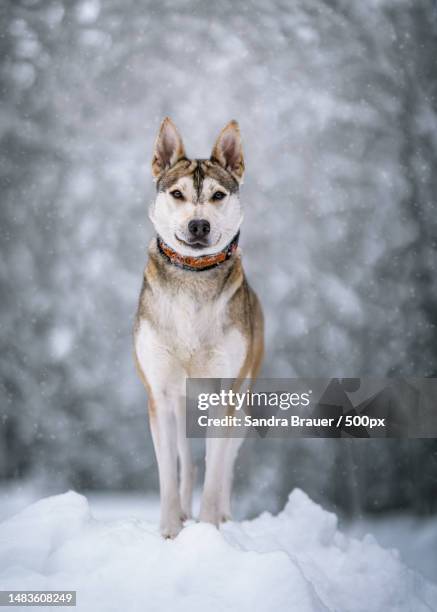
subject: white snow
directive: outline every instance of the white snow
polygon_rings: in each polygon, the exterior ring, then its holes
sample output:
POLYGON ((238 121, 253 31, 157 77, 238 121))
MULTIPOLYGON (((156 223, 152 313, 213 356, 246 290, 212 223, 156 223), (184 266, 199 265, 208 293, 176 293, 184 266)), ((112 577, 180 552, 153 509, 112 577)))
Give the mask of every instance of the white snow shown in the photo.
POLYGON ((383 549, 371 535, 358 540, 338 532, 336 517, 311 501, 304 492, 296 489, 291 493, 285 509, 277 516, 265 513, 253 520, 225 524, 219 532, 212 525, 190 522, 174 541, 162 540, 155 524, 134 518, 114 520, 94 519, 85 496, 72 492, 40 500, 0 524, 0 589, 60 589, 77 591, 77 609, 83 611, 153 611, 182 610, 235 611, 292 610, 299 612, 331 611, 340 612, 427 612, 437 609, 437 587, 404 566, 397 552, 383 549))

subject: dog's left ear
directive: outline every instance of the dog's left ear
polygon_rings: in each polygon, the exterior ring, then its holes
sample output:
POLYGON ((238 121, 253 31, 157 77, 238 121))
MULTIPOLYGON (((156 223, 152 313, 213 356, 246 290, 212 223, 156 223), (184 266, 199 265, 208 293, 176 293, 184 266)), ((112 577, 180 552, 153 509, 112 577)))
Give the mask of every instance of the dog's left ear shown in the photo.
POLYGON ((242 182, 244 171, 244 162, 241 139, 239 125, 235 120, 233 120, 223 128, 213 148, 211 156, 211 161, 216 161, 232 174, 238 182, 242 182))
POLYGON ((162 122, 160 128, 155 144, 154 153, 152 161, 152 173, 155 179, 156 179, 167 169, 175 164, 179 160, 185 157, 185 151, 182 139, 173 121, 167 116, 162 122))

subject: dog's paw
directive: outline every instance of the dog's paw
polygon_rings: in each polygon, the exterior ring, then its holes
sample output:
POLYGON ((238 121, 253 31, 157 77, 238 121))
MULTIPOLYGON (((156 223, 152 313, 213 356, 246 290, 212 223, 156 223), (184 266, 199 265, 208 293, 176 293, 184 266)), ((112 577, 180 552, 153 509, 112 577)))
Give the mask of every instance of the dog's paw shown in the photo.
POLYGON ((227 522, 232 520, 232 518, 230 514, 228 513, 222 513, 220 517, 220 522, 223 523, 227 522))
POLYGON ((205 522, 210 523, 218 527, 221 521, 220 519, 221 517, 220 513, 216 504, 202 504, 201 509, 199 515, 199 522, 205 522))
POLYGON ((183 511, 182 509, 180 516, 182 522, 184 522, 192 519, 192 515, 191 511, 183 511))
POLYGON ((161 521, 160 531, 162 536, 166 539, 174 539, 179 533, 183 527, 183 523, 181 518, 178 514, 178 516, 173 518, 161 521))

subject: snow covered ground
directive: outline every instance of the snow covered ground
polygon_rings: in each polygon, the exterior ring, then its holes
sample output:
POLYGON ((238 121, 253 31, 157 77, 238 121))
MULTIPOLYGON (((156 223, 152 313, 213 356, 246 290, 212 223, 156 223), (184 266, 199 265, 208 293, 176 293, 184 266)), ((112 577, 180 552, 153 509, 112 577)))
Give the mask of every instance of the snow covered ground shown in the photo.
POLYGON ((189 523, 175 541, 165 541, 158 535, 156 518, 157 504, 150 499, 145 513, 143 496, 141 518, 136 514, 142 506, 130 503, 133 515, 122 501, 110 509, 97 497, 89 503, 85 497, 73 492, 46 498, 32 504, 0 524, 0 589, 77 589, 78 610, 88 611, 120 611, 227 610, 250 611, 277 610, 355 612, 427 612, 437 609, 437 587, 406 567, 396 551, 383 549, 372 536, 357 539, 338 531, 336 517, 311 501, 302 491, 295 489, 278 517, 265 513, 253 520, 226 524, 220 531, 207 524, 189 523))

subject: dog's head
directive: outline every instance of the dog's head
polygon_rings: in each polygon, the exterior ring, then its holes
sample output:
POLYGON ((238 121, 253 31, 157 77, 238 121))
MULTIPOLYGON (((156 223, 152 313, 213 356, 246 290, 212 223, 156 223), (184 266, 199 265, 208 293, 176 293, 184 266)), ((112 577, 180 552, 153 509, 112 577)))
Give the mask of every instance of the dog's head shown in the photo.
POLYGON ((157 196, 150 208, 149 216, 157 232, 166 243, 176 251, 184 255, 212 254, 224 249, 231 241, 238 231, 243 217, 239 199, 239 186, 242 181, 244 169, 244 163, 239 128, 237 122, 231 121, 221 132, 214 146, 210 159, 188 159, 180 136, 172 120, 166 117, 161 125, 155 146, 152 164, 152 172, 157 184, 157 196))

